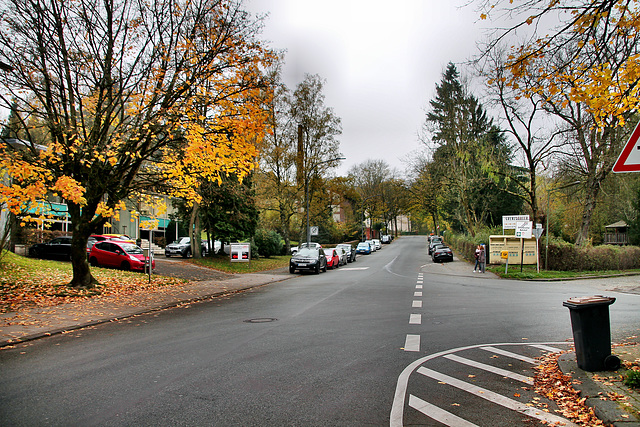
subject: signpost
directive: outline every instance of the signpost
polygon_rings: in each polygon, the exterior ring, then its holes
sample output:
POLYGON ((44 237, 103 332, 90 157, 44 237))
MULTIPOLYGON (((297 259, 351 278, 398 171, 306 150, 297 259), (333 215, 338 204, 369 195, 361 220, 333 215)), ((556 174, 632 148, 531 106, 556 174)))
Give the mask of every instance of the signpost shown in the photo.
POLYGON ((544 230, 542 227, 542 224, 537 223, 535 228, 532 232, 536 239, 536 257, 537 273, 539 274, 540 267, 539 266, 539 240, 544 230))
POLYGON ((524 248, 524 239, 531 239, 532 235, 533 222, 526 220, 528 221, 517 221, 515 229, 515 236, 521 238, 521 273, 523 270, 524 248))

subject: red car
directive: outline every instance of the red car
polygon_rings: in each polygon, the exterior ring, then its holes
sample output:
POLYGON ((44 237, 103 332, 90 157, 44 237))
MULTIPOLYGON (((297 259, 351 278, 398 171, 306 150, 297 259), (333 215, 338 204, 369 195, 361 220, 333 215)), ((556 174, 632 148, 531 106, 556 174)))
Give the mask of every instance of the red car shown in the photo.
POLYGON ((338 267, 340 264, 340 256, 335 248, 331 248, 329 249, 325 249, 325 254, 327 261, 327 267, 333 269, 334 267, 338 267))
MULTIPOLYGON (((93 266, 99 266, 119 268, 125 270, 145 271, 145 259, 143 250, 137 245, 117 240, 105 240, 94 244, 89 254, 89 263, 93 266)), ((155 259, 152 264, 152 269, 155 269, 155 259)))

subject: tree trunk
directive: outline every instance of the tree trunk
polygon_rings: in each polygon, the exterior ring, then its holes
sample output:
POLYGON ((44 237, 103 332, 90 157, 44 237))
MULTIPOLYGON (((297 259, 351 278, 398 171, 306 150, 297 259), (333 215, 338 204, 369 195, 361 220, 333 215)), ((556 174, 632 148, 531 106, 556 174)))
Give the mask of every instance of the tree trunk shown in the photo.
POLYGON ((87 246, 88 236, 82 236, 81 233, 74 233, 72 237, 71 252, 71 259, 73 274, 72 282, 69 285, 76 288, 91 288, 99 283, 91 274, 87 256, 87 246))
POLYGON ((201 226, 199 212, 199 204, 196 202, 194 202, 190 218, 190 222, 189 226, 190 236, 191 251, 193 258, 202 258, 201 249, 201 226))
POLYGON ((583 206, 583 209, 581 225, 577 235, 575 244, 584 246, 590 242, 589 237, 589 229, 593 213, 596 207, 596 201, 599 190, 599 184, 595 184, 588 187, 586 191, 586 199, 583 206))

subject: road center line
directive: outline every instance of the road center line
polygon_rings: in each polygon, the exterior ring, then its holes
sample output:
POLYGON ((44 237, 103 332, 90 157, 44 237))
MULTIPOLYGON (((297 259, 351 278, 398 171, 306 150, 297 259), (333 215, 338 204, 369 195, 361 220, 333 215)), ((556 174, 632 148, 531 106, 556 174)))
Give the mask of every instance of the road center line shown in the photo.
POLYGON ((416 285, 416 289, 423 289, 423 285, 416 285))
POLYGON ((414 300, 412 304, 412 308, 421 308, 422 306, 422 301, 418 300, 414 300))
POLYGON ((414 396, 410 394, 408 405, 412 407, 427 416, 437 421, 450 427, 478 427, 478 426, 440 408, 414 396))
POLYGON ((511 399, 487 389, 482 388, 427 368, 421 367, 416 371, 421 374, 452 386, 459 389, 467 392, 491 402, 531 417, 550 423, 557 423, 560 425, 572 426, 576 427, 577 425, 563 418, 545 412, 538 408, 528 406, 515 400, 511 399))
POLYGON ((419 352, 420 350, 420 335, 417 335, 407 334, 405 342, 404 349, 406 351, 419 352))
POLYGON ((443 356, 443 357, 456 362, 477 368, 486 371, 494 373, 501 376, 510 378, 530 385, 534 384, 532 378, 506 370, 479 362, 468 359, 452 354, 443 356))
POLYGON ((481 347, 481 349, 487 351, 491 352, 522 361, 536 365, 540 363, 539 361, 532 358, 504 350, 489 346, 485 347, 481 347))
POLYGON ((421 314, 411 314, 410 317, 409 324, 415 324, 420 325, 421 323, 421 314))
POLYGON ((414 297, 421 297, 423 296, 421 291, 418 291, 414 292, 414 297))

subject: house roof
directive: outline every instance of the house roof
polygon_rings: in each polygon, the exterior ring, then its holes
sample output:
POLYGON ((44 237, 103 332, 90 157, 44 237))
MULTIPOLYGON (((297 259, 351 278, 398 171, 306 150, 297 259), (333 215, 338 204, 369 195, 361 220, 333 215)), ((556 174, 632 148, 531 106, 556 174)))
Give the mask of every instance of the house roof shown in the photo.
POLYGON ((628 227, 628 224, 624 221, 619 221, 609 225, 604 226, 606 227, 604 228, 623 228, 628 227))

